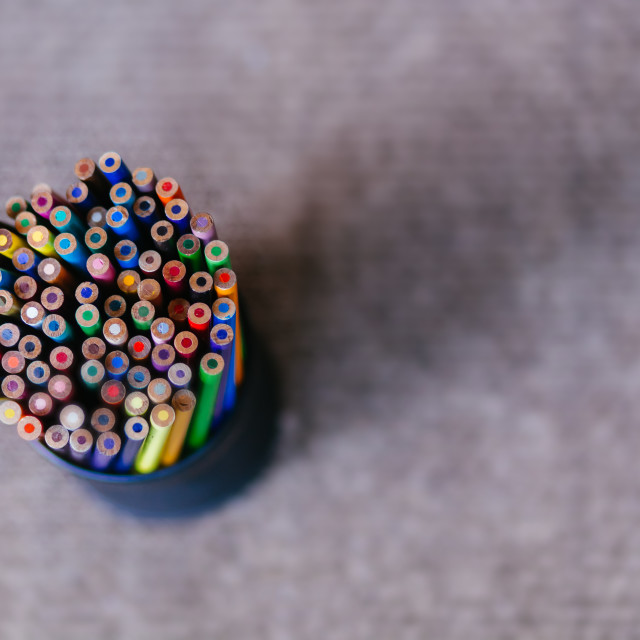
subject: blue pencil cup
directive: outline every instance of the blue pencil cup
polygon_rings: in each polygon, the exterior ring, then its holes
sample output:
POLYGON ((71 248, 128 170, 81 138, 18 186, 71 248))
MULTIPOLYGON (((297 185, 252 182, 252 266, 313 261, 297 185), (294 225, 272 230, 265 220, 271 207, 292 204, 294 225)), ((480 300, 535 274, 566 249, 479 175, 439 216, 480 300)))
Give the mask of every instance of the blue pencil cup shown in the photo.
POLYGON ((246 331, 245 378, 238 394, 235 408, 217 427, 207 443, 172 466, 144 475, 120 475, 101 472, 79 467, 58 456, 37 440, 32 443, 37 452, 65 471, 81 479, 89 489, 120 509, 139 516, 162 518, 173 518, 192 515, 219 506, 244 489, 263 469, 271 458, 277 435, 277 414, 278 404, 276 379, 271 361, 255 336, 246 331))

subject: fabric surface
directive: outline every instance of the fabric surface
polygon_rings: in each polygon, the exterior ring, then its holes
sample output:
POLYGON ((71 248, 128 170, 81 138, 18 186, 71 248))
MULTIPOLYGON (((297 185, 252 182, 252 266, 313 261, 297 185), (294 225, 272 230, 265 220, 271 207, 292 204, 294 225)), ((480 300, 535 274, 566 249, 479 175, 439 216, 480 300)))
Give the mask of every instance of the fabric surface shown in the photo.
POLYGON ((27 192, 36 181, 66 187, 78 158, 117 149, 131 166, 146 164, 179 179, 193 208, 212 211, 233 252, 241 288, 279 367, 283 397, 281 439, 275 464, 251 490, 221 511, 182 522, 152 523, 121 515, 90 496, 79 483, 37 457, 10 429, 0 432, 0 636, 9 640, 99 638, 423 639, 512 639, 635 638, 638 634, 640 511, 640 357, 640 109, 640 14, 632 1, 401 0, 382 4, 368 0, 100 3, 34 1, 0 4, 0 184, 3 197, 27 192))

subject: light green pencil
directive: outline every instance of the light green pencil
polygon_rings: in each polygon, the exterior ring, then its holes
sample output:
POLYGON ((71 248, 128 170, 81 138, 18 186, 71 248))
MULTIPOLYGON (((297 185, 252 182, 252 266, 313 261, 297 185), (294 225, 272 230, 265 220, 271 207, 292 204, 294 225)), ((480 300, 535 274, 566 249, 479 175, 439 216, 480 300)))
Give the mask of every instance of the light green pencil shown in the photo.
POLYGON ((158 404, 152 409, 149 420, 150 426, 149 432, 135 460, 135 470, 139 473, 150 473, 154 471, 158 468, 164 448, 171 431, 175 418, 175 411, 169 404, 158 404))

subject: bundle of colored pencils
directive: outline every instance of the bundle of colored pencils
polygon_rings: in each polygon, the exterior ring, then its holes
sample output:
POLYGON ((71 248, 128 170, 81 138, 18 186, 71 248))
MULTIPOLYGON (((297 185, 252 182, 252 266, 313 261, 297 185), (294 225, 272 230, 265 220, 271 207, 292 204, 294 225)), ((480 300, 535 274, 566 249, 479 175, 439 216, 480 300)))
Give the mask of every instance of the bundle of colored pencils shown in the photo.
POLYGON ((169 177, 158 180, 150 168, 142 167, 131 172, 117 153, 108 151, 97 162, 85 157, 75 164, 76 182, 61 196, 44 183, 35 186, 29 200, 14 196, 7 201, 6 212, 15 224, 0 226, 0 317, 0 351, 2 367, 0 422, 16 427, 20 438, 38 442, 74 464, 110 473, 149 473, 170 465, 204 445, 225 415, 235 407, 236 391, 243 378, 243 344, 236 277, 230 263, 228 246, 219 239, 212 215, 191 210, 176 179, 169 177))

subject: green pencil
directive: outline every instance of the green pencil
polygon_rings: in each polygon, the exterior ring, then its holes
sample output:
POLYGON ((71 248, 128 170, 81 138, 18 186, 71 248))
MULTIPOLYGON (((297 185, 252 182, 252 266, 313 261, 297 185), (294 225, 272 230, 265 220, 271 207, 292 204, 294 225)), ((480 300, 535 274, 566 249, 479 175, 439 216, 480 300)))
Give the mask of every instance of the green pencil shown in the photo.
POLYGON ((228 245, 224 242, 219 240, 213 240, 205 246, 204 252, 206 264, 210 274, 213 275, 218 269, 223 268, 231 269, 228 245))
POLYGON ((197 403, 187 437, 188 446, 192 449, 196 449, 202 446, 206 441, 211 427, 217 395, 224 366, 224 361, 221 355, 213 353, 206 353, 201 360, 199 370, 201 385, 197 403))

